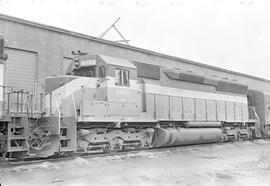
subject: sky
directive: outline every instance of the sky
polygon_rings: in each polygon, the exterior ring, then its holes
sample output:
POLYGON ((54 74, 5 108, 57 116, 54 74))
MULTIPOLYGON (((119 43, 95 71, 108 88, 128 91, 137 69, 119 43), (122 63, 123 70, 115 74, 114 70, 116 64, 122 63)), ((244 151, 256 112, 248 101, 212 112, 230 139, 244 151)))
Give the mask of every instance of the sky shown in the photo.
MULTIPOLYGON (((130 45, 190 60, 268 79, 270 79, 270 0, 0 0, 0 13, 62 28, 93 36, 98 37, 119 17, 122 17, 116 25, 126 39, 130 40, 130 45)), ((114 41, 121 39, 113 29, 103 38, 114 41)))

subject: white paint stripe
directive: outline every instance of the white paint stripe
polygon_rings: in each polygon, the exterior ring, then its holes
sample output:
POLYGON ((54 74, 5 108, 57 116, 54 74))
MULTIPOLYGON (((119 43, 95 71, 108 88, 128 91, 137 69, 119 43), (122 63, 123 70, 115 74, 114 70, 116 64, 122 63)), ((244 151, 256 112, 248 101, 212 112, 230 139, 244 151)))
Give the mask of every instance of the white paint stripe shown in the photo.
POLYGON ((192 98, 205 99, 214 100, 227 101, 239 103, 247 103, 247 97, 243 95, 244 96, 238 95, 232 95, 220 94, 208 92, 197 91, 182 89, 166 87, 163 87, 159 85, 151 84, 145 84, 146 92, 146 93, 157 94, 173 96, 184 97, 192 98))
MULTIPOLYGON (((247 97, 243 95, 244 96, 238 95, 230 95, 214 93, 209 92, 197 91, 182 89, 166 87, 163 87, 159 85, 147 83, 145 84, 146 92, 147 93, 165 95, 171 96, 184 97, 202 99, 214 100, 227 101, 247 104, 247 97)), ((57 95, 58 101, 60 103, 73 93, 81 89, 82 85, 86 88, 97 88, 96 83, 98 82, 98 78, 78 77, 78 78, 71 81, 61 87, 60 87, 55 90, 54 91, 55 95, 57 95)), ((106 77, 107 81, 105 82, 108 88, 118 88, 131 90, 135 90, 140 92, 142 91, 137 80, 130 80, 130 86, 128 87, 115 85, 115 77, 106 77)), ((49 105, 49 95, 48 94, 46 101, 48 107, 49 105)))
POLYGON ((80 90, 82 87, 87 88, 96 88, 96 84, 97 80, 98 79, 94 78, 81 77, 76 79, 75 79, 58 88, 52 91, 58 96, 59 95, 63 96, 62 97, 62 98, 66 98, 67 97, 78 90, 80 90))
MULTIPOLYGON (((62 102, 62 100, 64 100, 69 96, 75 92, 81 89, 83 88, 81 87, 88 88, 96 88, 96 86, 97 78, 80 77, 76 79, 75 79, 56 89, 52 91, 54 94, 56 98, 56 101, 53 101, 52 106, 52 113, 54 113, 57 111, 57 107, 55 102, 59 102, 59 106, 62 102)), ((46 104, 47 110, 50 106, 50 94, 47 94, 45 100, 46 100, 46 104)))
MULTIPOLYGON (((167 87, 163 87, 157 84, 145 83, 146 93, 156 94, 172 96, 184 97, 201 99, 218 100, 223 101, 227 101, 239 103, 247 103, 247 98, 244 94, 243 96, 239 95, 232 95, 216 93, 200 91, 196 91, 184 89, 167 87)), ((115 77, 108 77, 107 80, 108 78, 107 86, 110 87, 117 87, 125 89, 133 90, 137 90, 141 92, 141 89, 137 80, 130 80, 130 87, 119 86, 115 85, 115 77)))

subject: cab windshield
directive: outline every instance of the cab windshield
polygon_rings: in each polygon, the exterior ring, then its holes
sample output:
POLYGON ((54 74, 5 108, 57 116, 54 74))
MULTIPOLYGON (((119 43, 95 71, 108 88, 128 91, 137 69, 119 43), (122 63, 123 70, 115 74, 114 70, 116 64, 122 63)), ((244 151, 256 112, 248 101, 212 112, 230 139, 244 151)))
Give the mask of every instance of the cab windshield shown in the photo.
POLYGON ((89 77, 97 77, 96 70, 96 66, 91 66, 93 67, 86 67, 82 68, 82 67, 74 71, 74 75, 78 76, 89 77))

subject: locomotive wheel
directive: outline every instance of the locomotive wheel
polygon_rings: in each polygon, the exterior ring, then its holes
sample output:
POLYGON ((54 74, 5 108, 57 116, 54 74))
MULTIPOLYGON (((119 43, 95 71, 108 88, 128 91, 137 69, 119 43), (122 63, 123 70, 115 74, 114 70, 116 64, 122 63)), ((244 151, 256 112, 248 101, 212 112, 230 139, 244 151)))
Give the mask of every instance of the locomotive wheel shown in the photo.
POLYGON ((238 131, 236 135, 236 139, 238 142, 241 138, 241 135, 239 131, 238 131))
POLYGON ((6 142, 2 144, 1 149, 1 156, 4 158, 6 158, 8 153, 7 154, 6 148, 7 150, 6 143, 6 142))
POLYGON ((104 148, 103 146, 103 152, 106 153, 110 153, 110 147, 109 146, 105 146, 104 148))

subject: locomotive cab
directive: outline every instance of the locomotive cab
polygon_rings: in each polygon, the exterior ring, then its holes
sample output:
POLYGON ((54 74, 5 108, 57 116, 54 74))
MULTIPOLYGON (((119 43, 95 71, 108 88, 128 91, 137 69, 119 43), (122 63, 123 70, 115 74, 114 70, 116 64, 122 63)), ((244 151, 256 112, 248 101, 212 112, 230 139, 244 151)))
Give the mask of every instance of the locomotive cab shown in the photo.
POLYGON ((139 100, 137 82, 137 68, 128 60, 102 55, 84 55, 82 56, 76 56, 74 60, 67 70, 65 76, 60 76, 47 78, 45 83, 47 95, 47 105, 54 105, 48 110, 56 115, 60 113, 64 116, 74 116, 82 121, 104 121, 130 119, 138 118, 138 106, 139 100), (55 98, 49 98, 50 93, 55 98))
POLYGON ((70 65, 66 71, 66 74, 69 75, 79 76, 86 77, 94 77, 92 78, 99 77, 104 78, 105 76, 105 67, 102 61, 98 60, 96 56, 79 56, 75 57, 73 62, 70 65))
MULTIPOLYGON (((138 115, 138 105, 139 99, 137 85, 137 72, 136 68, 130 61, 126 60, 103 55, 94 55, 90 56, 84 56, 80 62, 83 63, 88 64, 88 68, 91 72, 87 74, 91 76, 97 78, 96 83, 96 94, 94 95, 95 99, 93 100, 83 100, 83 113, 82 113, 84 120, 88 118, 96 120, 115 120, 123 119, 127 120, 136 118, 138 115)), ((79 68, 81 70, 87 67, 82 67, 82 63, 79 68)), ((85 75, 80 71, 76 72, 85 75)))

